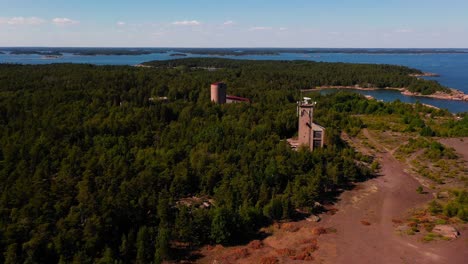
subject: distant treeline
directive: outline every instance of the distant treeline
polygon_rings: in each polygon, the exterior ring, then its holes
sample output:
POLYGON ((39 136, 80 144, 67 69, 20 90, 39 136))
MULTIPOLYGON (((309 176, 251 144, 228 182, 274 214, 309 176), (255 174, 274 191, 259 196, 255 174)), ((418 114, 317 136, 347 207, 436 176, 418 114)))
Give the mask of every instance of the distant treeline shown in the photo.
MULTIPOLYGON (((335 64, 317 64, 302 62, 252 62, 213 60, 179 60, 158 64, 158 68, 64 64, 36 65, 0 65, 0 253, 0 263, 156 263, 180 257, 180 245, 185 244, 190 249, 209 243, 234 244, 253 238, 260 228, 274 221, 296 217, 298 208, 303 212, 313 212, 315 202, 328 201, 339 189, 372 176, 371 166, 372 158, 356 152, 339 139, 342 130, 354 135, 364 126, 358 114, 414 114, 414 107, 400 102, 385 104, 351 93, 339 93, 326 96, 310 95, 318 102, 315 113, 316 121, 327 128, 327 147, 310 153, 305 149, 293 152, 285 141, 297 132, 296 101, 300 99, 299 88, 308 87, 316 77, 326 81, 345 73, 355 76, 383 72, 375 80, 405 79, 413 70, 402 67, 335 64), (229 93, 252 98, 253 104, 216 105, 210 102, 209 85, 215 81, 227 81, 229 93), (194 196, 211 198, 213 202, 207 206, 179 203, 180 199, 194 196), (194 65, 208 65, 223 68, 215 71, 192 69, 194 65), (149 100, 160 96, 168 96, 168 101, 149 100)), ((452 116, 447 112, 419 106, 418 110, 433 115, 452 116)), ((457 124, 452 124, 449 129, 457 128, 457 124)))

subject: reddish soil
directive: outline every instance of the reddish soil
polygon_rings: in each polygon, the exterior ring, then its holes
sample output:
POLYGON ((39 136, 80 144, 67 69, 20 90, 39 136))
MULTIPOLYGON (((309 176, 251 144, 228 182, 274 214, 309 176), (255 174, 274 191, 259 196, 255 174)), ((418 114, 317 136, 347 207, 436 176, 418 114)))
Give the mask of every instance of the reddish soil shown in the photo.
POLYGON ((322 263, 436 263, 465 263, 468 258, 468 242, 465 235, 454 241, 438 241, 424 244, 415 237, 397 234, 395 228, 400 219, 404 219, 410 209, 422 206, 432 198, 431 194, 418 194, 415 190, 420 184, 410 175, 405 172, 403 166, 388 153, 378 153, 382 165, 381 176, 377 178, 361 184, 359 189, 343 193, 337 205, 339 211, 332 217, 325 216, 321 225, 331 226, 337 229, 337 233, 319 237, 318 241, 319 247, 317 254, 322 263), (327 244, 326 248, 321 245, 327 244))
MULTIPOLYGON (((405 171, 405 165, 396 160, 389 151, 384 149, 369 133, 363 133, 378 151, 376 155, 381 165, 381 176, 363 183, 359 183, 353 190, 342 193, 333 209, 334 214, 321 214, 322 220, 318 223, 304 221, 274 225, 267 229, 272 235, 261 241, 252 242, 248 245, 228 248, 208 249, 202 249, 199 253, 205 256, 197 262, 202 263, 377 263, 381 264, 412 263, 447 263, 456 264, 467 263, 468 257, 468 233, 461 229, 461 237, 452 241, 434 241, 427 243, 421 242, 421 237, 398 234, 395 229, 406 219, 412 208, 422 207, 433 198, 430 192, 420 194, 416 192, 416 188, 420 186, 419 182, 405 171)), ((453 141, 453 145, 463 156, 468 157, 468 145, 462 146, 459 141, 453 141)), ((448 145, 452 144, 450 139, 442 142, 448 145)))
POLYGON ((439 140, 439 142, 447 146, 454 148, 457 153, 466 161, 468 162, 468 137, 463 137, 465 138, 444 138, 439 140))

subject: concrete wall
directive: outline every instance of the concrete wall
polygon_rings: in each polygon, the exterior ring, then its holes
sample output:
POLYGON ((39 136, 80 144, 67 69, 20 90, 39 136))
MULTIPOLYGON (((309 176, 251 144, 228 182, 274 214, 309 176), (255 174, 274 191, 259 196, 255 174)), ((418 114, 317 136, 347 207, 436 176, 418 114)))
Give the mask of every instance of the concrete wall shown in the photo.
POLYGON ((299 107, 299 122, 298 141, 299 145, 305 145, 309 147, 312 151, 313 135, 312 131, 313 111, 313 105, 307 104, 300 104, 299 107))
POLYGON ((312 124, 312 131, 313 135, 312 148, 313 149, 318 147, 323 148, 323 147, 325 143, 325 129, 317 124, 313 123, 312 124))

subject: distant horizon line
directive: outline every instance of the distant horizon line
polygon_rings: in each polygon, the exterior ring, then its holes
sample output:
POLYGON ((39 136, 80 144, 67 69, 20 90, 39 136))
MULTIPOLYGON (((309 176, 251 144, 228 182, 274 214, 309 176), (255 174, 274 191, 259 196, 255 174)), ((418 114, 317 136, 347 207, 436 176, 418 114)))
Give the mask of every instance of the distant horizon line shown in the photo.
POLYGON ((423 50, 446 49, 452 50, 455 49, 468 49, 468 47, 449 48, 447 47, 433 47, 429 48, 417 47, 364 47, 265 47, 228 47, 201 47, 179 46, 175 46, 171 47, 167 46, 162 47, 138 46, 0 46, 0 49, 5 48, 122 48, 127 49, 131 48, 146 49, 144 48, 151 49, 419 49, 423 50))

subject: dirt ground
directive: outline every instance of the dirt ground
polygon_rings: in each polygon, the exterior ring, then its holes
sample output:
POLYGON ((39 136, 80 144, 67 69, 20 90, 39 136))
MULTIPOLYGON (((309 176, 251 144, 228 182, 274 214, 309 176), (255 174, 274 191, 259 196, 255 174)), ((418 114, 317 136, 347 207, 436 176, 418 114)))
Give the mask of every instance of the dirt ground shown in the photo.
MULTIPOLYGON (((413 208, 421 207, 433 198, 431 191, 427 189, 425 194, 418 193, 415 189, 421 185, 414 177, 406 172, 408 168, 392 156, 393 151, 386 149, 365 130, 364 136, 376 149, 375 153, 381 165, 380 176, 376 178, 357 185, 353 190, 342 193, 332 211, 337 213, 321 215, 322 220, 317 223, 304 220, 299 222, 277 224, 269 228, 272 235, 261 241, 256 241, 244 246, 225 248, 220 246, 214 247, 206 247, 199 252, 203 257, 196 262, 203 263, 377 263, 381 264, 412 263, 448 263, 452 264, 463 263, 468 263, 468 230, 461 230, 461 237, 452 241, 434 241, 427 243, 422 242, 418 236, 401 235, 395 230, 399 222, 405 219, 413 208)), ((457 139, 444 139, 440 141, 444 144, 453 147, 468 161, 468 137, 463 140, 457 139)))
POLYGON ((439 142, 447 146, 454 148, 458 154, 460 154, 465 161, 468 162, 468 137, 463 137, 465 138, 444 138, 439 140, 439 142))

